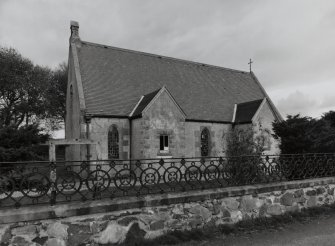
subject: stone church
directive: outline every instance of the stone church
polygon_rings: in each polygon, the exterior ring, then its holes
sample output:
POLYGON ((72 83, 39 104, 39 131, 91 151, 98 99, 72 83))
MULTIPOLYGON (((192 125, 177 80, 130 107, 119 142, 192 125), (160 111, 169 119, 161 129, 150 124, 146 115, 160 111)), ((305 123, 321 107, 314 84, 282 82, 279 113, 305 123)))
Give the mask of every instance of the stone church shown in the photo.
POLYGON ((79 160, 92 159, 133 159, 195 157, 208 156, 225 156, 225 136, 234 127, 242 128, 250 126, 258 132, 263 129, 268 129, 269 141, 266 150, 266 154, 275 154, 279 152, 276 141, 271 137, 272 121, 283 119, 253 72, 247 72, 189 61, 83 41, 79 36, 79 23, 72 21, 68 63, 69 67, 66 109, 66 117, 65 132, 66 139, 91 139, 95 144, 69 147, 67 153, 67 159, 79 160))

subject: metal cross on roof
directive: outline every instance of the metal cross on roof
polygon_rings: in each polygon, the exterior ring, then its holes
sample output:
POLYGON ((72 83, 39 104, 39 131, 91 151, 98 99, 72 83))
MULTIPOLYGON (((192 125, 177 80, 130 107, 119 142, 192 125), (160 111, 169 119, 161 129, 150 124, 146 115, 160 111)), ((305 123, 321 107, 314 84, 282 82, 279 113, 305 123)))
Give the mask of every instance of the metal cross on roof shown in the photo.
POLYGON ((249 64, 250 72, 252 71, 251 66, 253 62, 250 57, 249 63, 247 64, 249 64))

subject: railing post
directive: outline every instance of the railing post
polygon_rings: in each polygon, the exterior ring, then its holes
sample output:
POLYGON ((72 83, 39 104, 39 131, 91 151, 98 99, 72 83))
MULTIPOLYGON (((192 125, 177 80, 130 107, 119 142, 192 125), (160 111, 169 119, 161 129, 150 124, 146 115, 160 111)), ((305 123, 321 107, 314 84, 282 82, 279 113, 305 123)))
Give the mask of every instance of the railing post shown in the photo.
POLYGON ((50 186, 51 193, 50 204, 51 206, 55 204, 56 204, 56 194, 57 196, 56 187, 56 181, 57 177, 56 168, 56 151, 55 144, 53 143, 49 143, 49 164, 50 174, 49 178, 51 183, 50 186))

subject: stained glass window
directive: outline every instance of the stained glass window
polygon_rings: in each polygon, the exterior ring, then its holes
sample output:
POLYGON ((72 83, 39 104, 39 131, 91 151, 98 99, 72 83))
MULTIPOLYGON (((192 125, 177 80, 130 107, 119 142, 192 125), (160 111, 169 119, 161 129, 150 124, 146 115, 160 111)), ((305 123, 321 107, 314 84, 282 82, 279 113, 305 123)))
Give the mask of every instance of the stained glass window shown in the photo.
POLYGON ((117 129, 116 126, 112 126, 109 131, 108 134, 108 158, 111 159, 118 159, 119 157, 119 134, 117 129))
POLYGON ((201 156, 208 156, 209 154, 209 130, 206 128, 204 128, 201 132, 201 156))

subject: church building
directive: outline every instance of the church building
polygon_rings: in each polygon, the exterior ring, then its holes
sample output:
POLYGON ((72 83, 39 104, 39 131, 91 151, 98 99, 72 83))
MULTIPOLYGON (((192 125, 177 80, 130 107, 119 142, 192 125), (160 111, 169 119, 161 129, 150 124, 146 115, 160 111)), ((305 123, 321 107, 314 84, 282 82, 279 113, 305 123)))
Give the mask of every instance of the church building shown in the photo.
POLYGON ((252 71, 247 72, 157 55, 88 42, 80 39, 79 34, 79 23, 72 21, 68 63, 69 67, 66 107, 66 114, 65 135, 66 139, 90 139, 96 143, 92 145, 82 145, 68 147, 67 160, 84 160, 88 158, 94 160, 123 159, 173 158, 211 156, 225 156, 227 133, 234 127, 244 128, 250 125, 256 132, 267 131, 269 139, 266 149, 266 154, 274 154, 279 153, 278 145, 271 135, 272 131, 272 122, 282 119, 278 111, 252 71))

